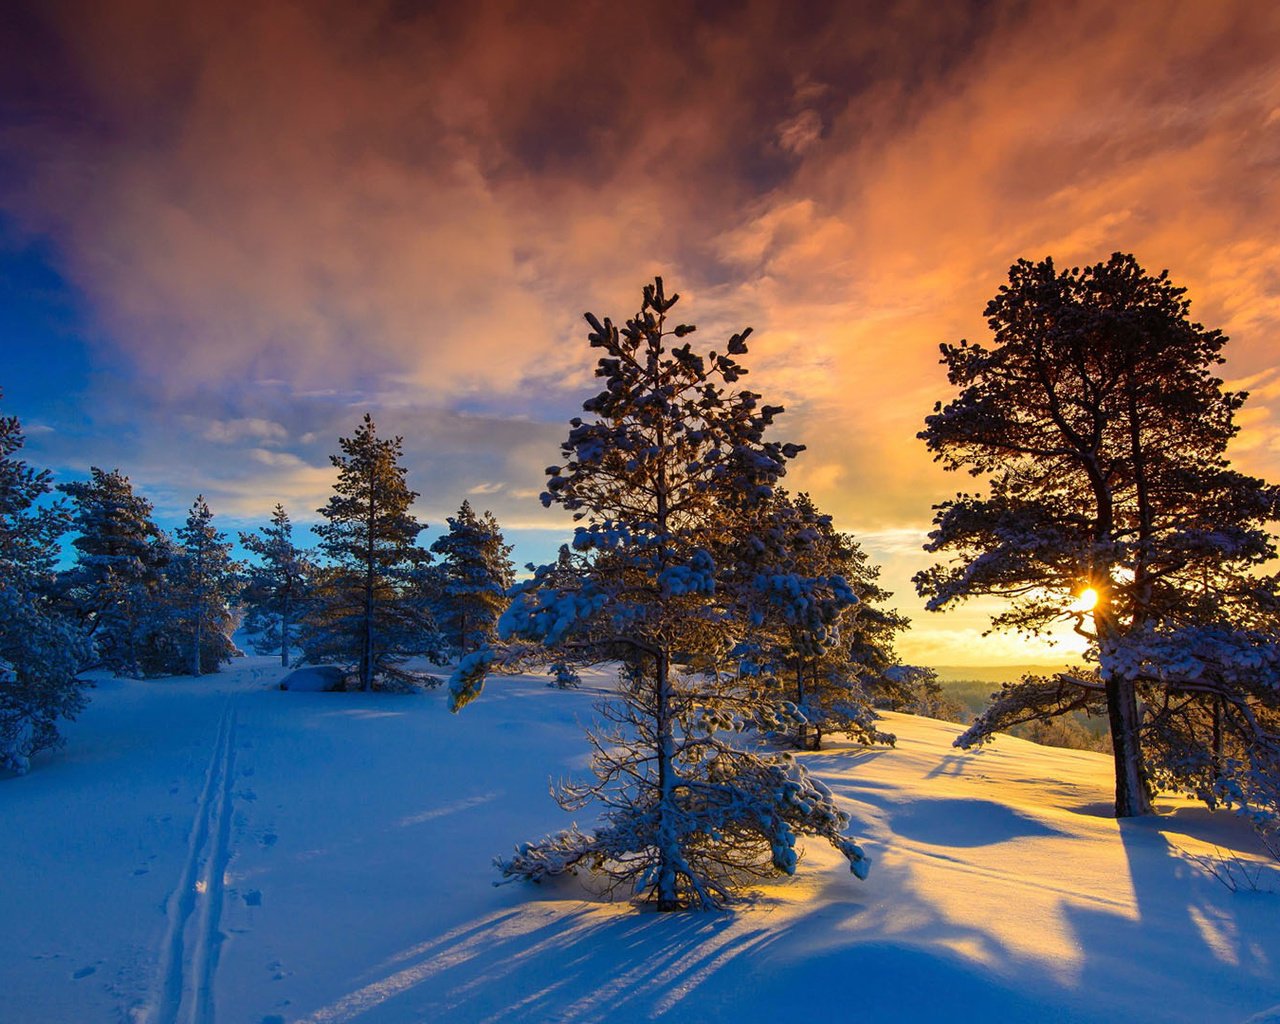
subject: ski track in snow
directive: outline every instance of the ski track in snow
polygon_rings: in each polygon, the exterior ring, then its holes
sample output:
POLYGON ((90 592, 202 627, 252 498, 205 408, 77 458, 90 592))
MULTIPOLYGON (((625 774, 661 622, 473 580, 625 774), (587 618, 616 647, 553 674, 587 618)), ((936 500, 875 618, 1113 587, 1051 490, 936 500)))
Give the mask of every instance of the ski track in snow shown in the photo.
POLYGON ((222 939, 220 929, 225 877, 231 854, 232 790, 235 779, 235 741, 237 713, 234 699, 229 697, 223 710, 195 812, 186 855, 179 881, 167 900, 168 921, 161 949, 158 1001, 147 1020, 154 1024, 214 1024, 213 985, 222 939))

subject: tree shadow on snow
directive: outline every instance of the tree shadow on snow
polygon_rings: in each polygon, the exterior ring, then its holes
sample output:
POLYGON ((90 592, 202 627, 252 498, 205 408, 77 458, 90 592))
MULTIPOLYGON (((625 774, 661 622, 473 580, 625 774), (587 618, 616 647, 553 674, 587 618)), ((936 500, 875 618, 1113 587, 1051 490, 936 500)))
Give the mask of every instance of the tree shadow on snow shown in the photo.
POLYGON ((1100 895, 1124 896, 1131 885, 1135 912, 1131 915, 1097 907, 1068 906, 1067 919, 1085 953, 1079 984, 1082 989, 1110 998, 1117 1019, 1147 1019, 1172 1022, 1237 1021, 1275 1002, 1280 941, 1273 922, 1280 903, 1277 896, 1243 889, 1232 893, 1168 837, 1168 833, 1192 836, 1205 842, 1225 841, 1241 849, 1238 821, 1231 816, 1198 808, 1182 808, 1174 815, 1118 821, 1129 877, 1116 878, 1114 891, 1100 895), (1160 993, 1159 1007, 1143 1002, 1139 993, 1160 993))
POLYGON ((392 958, 367 984, 302 1020, 338 1024, 360 1020, 464 1020, 470 1022, 562 1022, 657 1018, 671 1013, 671 1019, 718 1020, 718 999, 704 997, 704 985, 724 991, 717 976, 730 971, 737 991, 750 982, 752 961, 780 937, 765 921, 744 927, 744 918, 726 913, 656 914, 625 907, 557 902, 528 903, 519 909, 494 914, 392 958))
POLYGON ((1062 835, 1061 831, 1001 803, 978 799, 918 799, 901 806, 892 813, 893 833, 912 840, 938 846, 973 847, 992 845, 1020 838, 1062 835))

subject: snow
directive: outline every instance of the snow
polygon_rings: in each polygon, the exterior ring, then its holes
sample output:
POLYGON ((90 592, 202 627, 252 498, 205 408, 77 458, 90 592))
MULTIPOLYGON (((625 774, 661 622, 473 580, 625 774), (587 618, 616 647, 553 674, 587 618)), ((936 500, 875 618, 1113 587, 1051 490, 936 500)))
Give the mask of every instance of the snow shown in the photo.
MULTIPOLYGON (((102 680, 62 750, 36 756, 30 775, 0 780, 0 1018, 28 1021, 398 1022, 403 1021, 767 1021, 823 1014, 872 1020, 1183 1021, 1277 1019, 1280 895, 1226 889, 1191 858, 1229 850, 1262 864, 1258 843, 1242 820, 1177 799, 1161 800, 1159 818, 1121 823, 1107 816, 1112 765, 1101 755, 1040 747, 1004 736, 978 755, 952 750, 959 726, 896 714, 885 715, 895 749, 841 744, 798 755, 854 819, 850 833, 874 860, 868 880, 853 879, 839 852, 811 843, 796 876, 766 887, 738 912, 661 915, 598 901, 576 881, 495 887, 492 857, 570 824, 547 794, 548 779, 582 772, 588 751, 579 726, 610 681, 605 671, 584 671, 581 690, 549 689, 541 675, 496 679, 462 715, 449 715, 445 691, 406 695, 281 692, 278 660, 250 656, 203 679, 102 680)), ((1280 871, 1267 865, 1260 885, 1280 891, 1280 871)))
POLYGON ((317 665, 287 671, 283 670, 278 684, 280 689, 295 692, 329 692, 341 688, 347 674, 345 670, 337 666, 317 665))

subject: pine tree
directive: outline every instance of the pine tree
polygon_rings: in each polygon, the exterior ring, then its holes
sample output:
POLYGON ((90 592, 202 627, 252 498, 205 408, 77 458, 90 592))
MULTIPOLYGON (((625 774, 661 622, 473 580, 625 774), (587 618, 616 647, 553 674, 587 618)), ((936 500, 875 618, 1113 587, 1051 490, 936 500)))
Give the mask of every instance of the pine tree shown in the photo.
POLYGON ((1009 601, 993 625, 1038 634, 1057 621, 1071 621, 1090 644, 1090 668, 1010 685, 958 743, 966 747, 1014 724, 1082 710, 1108 714, 1114 751, 1117 817, 1145 814, 1155 784, 1194 791, 1208 801, 1246 806, 1263 815, 1275 813, 1280 775, 1280 668, 1277 581, 1257 572, 1277 554, 1267 527, 1280 515, 1280 489, 1232 470, 1224 456, 1244 394, 1226 392, 1215 373, 1226 337, 1190 321, 1185 289, 1145 272, 1131 255, 1116 253, 1105 263, 1059 272, 1051 261, 1017 263, 986 311, 995 344, 942 345, 942 356, 958 396, 929 416, 921 436, 945 467, 990 476, 988 496, 963 494, 938 506, 928 550, 952 557, 915 577, 918 589, 934 611, 976 595, 996 595, 1009 601))
POLYGON ((90 479, 59 485, 57 489, 70 496, 74 505, 74 526, 79 534, 72 543, 77 553, 76 563, 62 575, 60 586, 91 637, 98 663, 118 674, 141 675, 151 665, 160 636, 156 627, 155 613, 160 606, 164 584, 163 571, 174 549, 151 519, 152 503, 134 493, 129 479, 117 470, 109 473, 92 466, 90 479))
POLYGON ((497 622, 507 604, 506 591, 514 582, 514 570, 509 556, 512 548, 506 544, 497 520, 489 510, 477 517, 468 500, 464 500, 456 516, 447 518, 449 531, 431 545, 431 551, 441 556, 441 592, 437 616, 440 629, 460 654, 470 653, 494 638, 497 622))
POLYGON ((25 773, 34 753, 59 745, 58 721, 73 718, 86 704, 86 683, 76 675, 88 652, 82 632, 51 600, 59 541, 71 522, 64 504, 36 505, 52 488, 48 471, 36 471, 17 455, 25 441, 18 418, 0 415, 0 768, 25 773))
POLYGON ((260 534, 241 532, 240 539, 242 546, 259 559, 259 564, 250 568, 248 578, 242 597, 249 608, 245 624, 252 634, 254 650, 261 655, 279 653, 282 667, 289 667, 296 622, 304 606, 312 570, 306 553, 294 544, 291 519, 282 505, 277 502, 269 525, 260 529, 260 534))
POLYGON ((235 625, 230 606, 238 588, 237 567, 230 557, 231 544, 212 524, 213 516, 203 496, 199 494, 193 503, 184 526, 177 530, 178 552, 165 571, 169 589, 165 599, 172 609, 173 639, 175 650, 185 652, 170 668, 176 673, 184 669, 193 676, 216 671, 234 656, 236 650, 231 637, 235 625))
POLYGON ((315 596, 307 611, 300 642, 309 662, 336 660, 354 665, 360 688, 366 691, 389 684, 408 685, 432 681, 427 676, 403 669, 403 661, 416 655, 438 659, 444 646, 427 603, 416 584, 416 573, 432 556, 415 541, 424 528, 409 511, 417 493, 407 488, 405 468, 401 464, 403 438, 380 439, 368 413, 351 438, 339 438, 341 454, 330 457, 339 474, 331 499, 319 512, 326 521, 315 528, 327 564, 318 572, 315 596))
MULTIPOLYGON (((868 864, 860 848, 842 834, 848 822, 831 795, 789 755, 762 755, 725 736, 761 722, 780 723, 785 712, 725 681, 716 668, 726 663, 738 625, 716 591, 722 570, 713 558, 760 500, 767 499, 799 446, 763 440, 780 407, 761 406, 756 393, 733 388, 746 371, 732 358, 745 352, 747 331, 730 338, 725 354, 695 355, 689 344, 668 348, 666 338, 682 339, 694 330, 691 325, 666 326, 678 296, 666 297, 661 279, 646 287, 642 310, 621 329, 588 313, 591 346, 604 350, 596 371, 606 387, 583 405, 587 417, 572 419, 563 466, 551 466, 544 504, 560 504, 586 523, 575 530, 577 585, 552 587, 548 578, 564 566, 542 567, 520 590, 500 625, 502 634, 576 646, 595 660, 622 658, 625 682, 619 701, 602 709, 610 727, 590 735, 595 782, 562 786, 558 798, 568 810, 595 803, 603 807, 603 822, 589 834, 574 829, 519 849, 501 868, 506 876, 531 879, 588 866, 665 910, 723 905, 749 876, 795 871, 797 835, 820 836, 841 851, 861 878, 868 864)), ((491 656, 483 650, 463 660, 452 681, 455 710, 477 695, 491 656)))
POLYGON ((876 583, 878 572, 852 537, 835 530, 831 517, 820 512, 806 493, 794 497, 781 490, 757 507, 746 542, 735 544, 736 576, 732 583, 743 615, 750 626, 736 652, 747 678, 761 678, 783 699, 793 703, 801 717, 793 735, 800 749, 820 749, 823 733, 842 732, 863 743, 894 742, 894 737, 877 729, 872 696, 882 697, 886 688, 906 688, 908 670, 899 663, 892 646, 893 634, 906 624, 898 615, 875 607, 889 596, 876 583))

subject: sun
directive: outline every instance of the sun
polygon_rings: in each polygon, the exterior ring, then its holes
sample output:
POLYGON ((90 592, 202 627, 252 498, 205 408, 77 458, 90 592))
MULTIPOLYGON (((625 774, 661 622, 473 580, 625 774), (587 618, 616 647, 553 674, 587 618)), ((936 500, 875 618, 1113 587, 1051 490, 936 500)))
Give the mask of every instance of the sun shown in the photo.
POLYGON ((1087 613, 1093 611, 1097 604, 1098 600, 1098 594, 1095 588, 1091 587, 1087 587, 1078 595, 1076 600, 1069 610, 1076 613, 1087 613))

